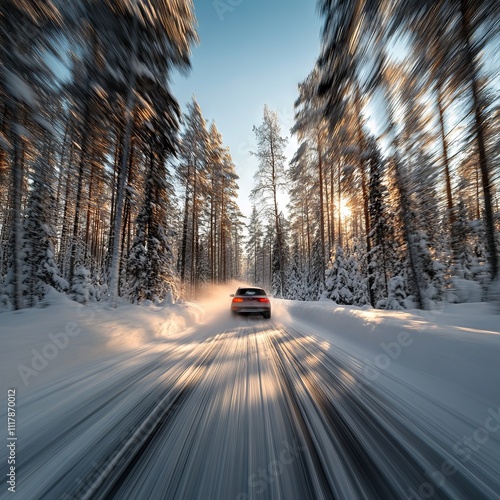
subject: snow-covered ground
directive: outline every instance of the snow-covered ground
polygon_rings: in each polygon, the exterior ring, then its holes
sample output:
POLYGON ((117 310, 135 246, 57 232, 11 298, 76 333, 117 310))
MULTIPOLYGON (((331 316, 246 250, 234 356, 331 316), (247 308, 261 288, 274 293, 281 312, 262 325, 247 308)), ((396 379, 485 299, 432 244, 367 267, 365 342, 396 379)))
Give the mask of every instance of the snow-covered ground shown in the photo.
MULTIPOLYGON (((500 351, 500 320, 486 303, 452 305, 438 311, 387 311, 334 305, 331 301, 303 302, 273 300, 273 320, 229 317, 229 290, 224 289, 209 302, 160 307, 123 305, 115 310, 97 305, 80 306, 55 293, 50 307, 1 314, 0 323, 2 341, 1 374, 5 404, 9 387, 16 389, 16 490, 22 498, 91 498, 114 468, 121 472, 106 491, 121 498, 128 480, 130 491, 151 493, 150 498, 174 498, 195 497, 205 490, 206 498, 287 498, 329 498, 325 491, 334 491, 340 499, 368 493, 368 498, 462 498, 500 498, 500 386, 498 382, 500 351), (390 488, 384 494, 374 482, 355 480, 357 467, 367 467, 342 440, 342 435, 352 433, 364 454, 385 471, 390 488), (304 476, 280 463, 283 471, 273 479, 252 475, 279 459, 283 440, 301 442, 304 463, 292 462, 304 476), (144 472, 152 460, 172 469, 157 471, 177 479, 161 483, 144 472), (425 472, 391 471, 395 451, 406 454, 401 464, 418 464, 425 472), (177 408, 172 418, 146 435, 138 422, 164 422, 166 404, 177 408), (137 477, 124 456, 140 456, 137 477), (339 434, 335 421, 345 418, 349 428, 339 434), (143 432, 139 449, 135 450, 129 439, 143 432), (207 440, 221 432, 235 432, 209 444, 207 440), (168 448, 168 462, 163 461, 159 442, 168 448), (236 446, 244 435, 248 450, 236 446), (195 474, 200 485, 195 487, 189 480, 195 474), (206 454, 203 463, 195 457, 206 454), (328 425, 332 413, 338 416, 328 425)), ((0 497, 9 493, 5 482, 0 497)), ((4 403, 1 419, 7 421, 4 403)))
MULTIPOLYGON (((381 392, 426 435, 426 439, 439 447, 450 463, 458 462, 479 476, 486 471, 497 476, 496 494, 500 494, 498 475, 500 468, 500 387, 499 381, 500 339, 500 317, 489 303, 473 303, 447 306, 441 310, 429 311, 387 311, 335 305, 331 301, 309 302, 281 301, 275 301, 275 312, 286 327, 293 328, 319 342, 331 355, 347 364, 376 390, 381 392)), ((448 479, 442 470, 429 472, 444 482, 448 479)), ((422 498, 426 498, 424 490, 419 493, 422 498)))
POLYGON ((115 310, 99 302, 83 306, 53 291, 48 301, 50 306, 39 309, 28 309, 1 314, 0 323, 2 342, 1 376, 6 386, 19 388, 20 394, 28 396, 55 382, 92 369, 102 363, 113 362, 157 350, 158 344, 187 332, 189 328, 200 323, 204 311, 194 304, 182 304, 164 307, 124 305, 115 310))
POLYGON ((337 305, 328 300, 316 302, 304 302, 275 300, 274 312, 284 324, 327 341, 325 347, 333 354, 340 349, 361 365, 364 378, 376 386, 387 386, 395 379, 410 385, 469 417, 479 425, 487 415, 487 408, 500 408, 500 384, 495 383, 500 373, 498 362, 500 358, 500 317, 488 303, 450 304, 441 310, 427 311, 390 311, 337 305))

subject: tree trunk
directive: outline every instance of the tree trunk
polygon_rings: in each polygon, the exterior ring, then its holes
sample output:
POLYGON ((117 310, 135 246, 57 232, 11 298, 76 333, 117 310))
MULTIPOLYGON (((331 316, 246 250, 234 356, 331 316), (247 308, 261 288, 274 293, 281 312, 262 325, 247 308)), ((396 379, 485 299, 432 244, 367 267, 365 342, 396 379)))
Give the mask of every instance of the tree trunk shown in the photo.
MULTIPOLYGON (((75 209, 73 223, 73 227, 71 241, 71 247, 69 271, 69 278, 70 294, 75 272, 77 246, 79 227, 79 220, 82 203, 82 199, 83 181, 85 166, 87 159, 87 152, 89 141, 91 113, 90 95, 87 93, 86 97, 83 118, 83 124, 81 134, 81 147, 78 174, 75 209)), ((90 90, 90 79, 88 80, 87 92, 91 91, 90 90)))
POLYGON ((122 163, 119 174, 115 220, 113 231, 113 239, 112 258, 110 272, 110 297, 111 307, 117 308, 119 289, 119 271, 121 255, 120 254, 120 236, 122 229, 123 212, 125 184, 128 175, 128 162, 133 124, 133 110, 135 101, 133 88, 130 88, 128 101, 126 109, 126 128, 124 140, 122 163))
POLYGON ((74 149, 73 140, 71 140, 68 167, 66 170, 65 183, 66 181, 65 192, 65 196, 63 214, 63 221, 61 231, 60 256, 59 261, 63 269, 63 275, 69 278, 66 266, 67 260, 67 254, 66 254, 69 235, 69 230, 71 211, 70 197, 71 191, 71 176, 74 154, 74 149))
POLYGON ((14 310, 20 310, 23 306, 22 273, 22 264, 21 260, 22 246, 22 231, 21 206, 23 175, 23 158, 24 154, 21 139, 15 127, 19 112, 17 103, 13 112, 13 122, 11 127, 12 133, 13 154, 12 171, 12 208, 13 212, 12 216, 11 237, 11 248, 13 263, 13 275, 12 279, 13 297, 13 304, 14 310))
POLYGON ((193 169, 193 193, 192 212, 191 231, 192 235, 191 246, 190 277, 191 288, 190 292, 192 297, 194 296, 196 289, 196 272, 195 274, 196 266, 196 244, 197 236, 196 238, 197 220, 197 176, 197 167, 195 162, 193 169))
POLYGON ((473 6, 469 0, 461 0, 461 24, 462 36, 465 47, 465 51, 466 63, 468 67, 466 74, 470 77, 470 81, 473 100, 474 128, 475 139, 477 144, 479 159, 479 163, 484 200, 484 209, 486 232, 486 240, 492 281, 496 279, 498 274, 498 257, 496 249, 495 234, 495 227, 492 203, 490 168, 487 158, 485 140, 485 121, 481 104, 479 85, 478 82, 479 78, 477 69, 472 51, 471 40, 471 21, 473 6))
POLYGON ((331 220, 330 199, 330 195, 332 187, 329 188, 328 175, 324 175, 325 193, 324 197, 325 201, 326 223, 326 231, 328 238, 328 244, 324 254, 324 265, 328 261, 332 246, 331 235, 331 220))
MULTIPOLYGON (((275 222, 275 227, 277 240, 278 252, 278 262, 280 278, 280 286, 279 297, 283 297, 284 272, 283 255, 281 245, 282 244, 280 227, 278 206, 277 199, 277 185, 275 161, 274 150, 274 144, 272 136, 272 131, 270 131, 270 147, 271 157, 272 179, 273 201, 274 206, 275 222)), ((272 272, 271 274, 271 282, 272 280, 272 272)))
POLYGON ((401 175, 400 167, 398 158, 395 158, 395 171, 396 183, 399 193, 401 201, 402 216, 403 222, 403 230, 404 238, 408 248, 408 254, 412 276, 414 284, 416 301, 418 309, 424 309, 420 279, 418 261, 418 257, 413 239, 413 232, 411 228, 410 215, 410 209, 405 183, 401 175))
POLYGON ((323 194, 324 186, 323 172, 322 149, 320 133, 318 131, 317 138, 318 160, 319 190, 320 196, 320 227, 321 249, 321 264, 323 272, 322 273, 322 283, 324 286, 325 274, 324 272, 325 268, 325 231, 324 208, 324 192, 323 194))
MULTIPOLYGON (((85 237, 85 247, 84 258, 87 264, 91 250, 90 239, 90 230, 92 219, 93 192, 94 184, 94 165, 92 160, 90 162, 90 176, 88 189, 87 206, 86 222, 85 237)), ((91 160, 94 155, 94 147, 92 147, 92 153, 91 160)))
POLYGON ((132 74, 128 90, 127 102, 125 112, 126 122, 122 162, 119 174, 118 185, 115 220, 113 232, 113 244, 112 259, 110 271, 110 297, 111 307, 116 308, 119 294, 119 272, 121 256, 120 253, 120 236, 122 228, 123 209, 125 185, 128 173, 129 157, 134 121, 135 95, 136 80, 135 65, 137 57, 138 45, 138 22, 137 15, 134 15, 133 23, 132 44, 131 70, 132 74))
POLYGON ((215 201, 216 192, 215 185, 215 167, 213 164, 212 168, 212 172, 210 202, 210 228, 209 232, 210 236, 209 241, 209 252, 210 278, 212 285, 215 280, 215 265, 214 246, 215 241, 214 240, 215 236, 214 233, 215 229, 214 224, 214 215, 216 202, 215 201))
POLYGON ((444 121, 444 113, 443 102, 442 85, 440 81, 438 81, 436 86, 437 94, 437 101, 439 116, 440 133, 443 152, 443 161, 446 195, 448 220, 450 227, 451 246, 452 252, 452 259, 455 266, 459 261, 455 231, 455 225, 456 219, 453 202, 451 182, 450 167, 448 148, 448 142, 446 136, 444 121))
POLYGON ((187 241, 188 228, 189 218, 189 189, 190 171, 190 167, 188 164, 188 169, 186 181, 185 192, 184 212, 183 221, 182 237, 181 244, 179 262, 179 270, 181 282, 184 283, 186 267, 187 241))
MULTIPOLYGON (((359 153, 358 164, 361 180, 363 204, 363 209, 366 244, 366 249, 367 257, 370 253, 372 247, 371 242, 371 228, 369 212, 369 199, 364 160, 365 150, 366 146, 362 129, 361 116, 361 108, 360 104, 361 98, 359 86, 356 82, 355 108, 356 106, 356 121, 357 137, 359 153)), ((369 272, 368 285, 368 291, 370 304, 371 304, 373 308, 375 300, 373 290, 373 278, 369 272)))
POLYGON ((338 181, 337 190, 338 205, 337 209, 338 213, 338 238, 339 246, 342 247, 343 240, 342 235, 342 230, 341 207, 341 177, 340 172, 341 168, 340 163, 338 164, 337 181, 338 181))

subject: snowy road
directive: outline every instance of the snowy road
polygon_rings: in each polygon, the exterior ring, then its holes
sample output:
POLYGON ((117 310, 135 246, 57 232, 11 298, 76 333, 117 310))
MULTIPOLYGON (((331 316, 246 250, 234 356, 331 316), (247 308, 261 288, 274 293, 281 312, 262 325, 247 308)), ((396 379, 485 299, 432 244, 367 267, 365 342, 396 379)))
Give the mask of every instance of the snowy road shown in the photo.
POLYGON ((44 405, 33 396, 23 409, 25 427, 37 426, 21 444, 19 472, 19 496, 24 499, 76 498, 241 500, 248 499, 398 499, 407 498, 500 499, 496 457, 489 463, 460 462, 452 453, 437 422, 418 413, 421 395, 395 380, 405 390, 391 392, 367 381, 360 361, 340 349, 327 349, 315 335, 279 321, 250 318, 229 318, 207 324, 183 336, 139 348, 54 384, 43 393, 44 405))

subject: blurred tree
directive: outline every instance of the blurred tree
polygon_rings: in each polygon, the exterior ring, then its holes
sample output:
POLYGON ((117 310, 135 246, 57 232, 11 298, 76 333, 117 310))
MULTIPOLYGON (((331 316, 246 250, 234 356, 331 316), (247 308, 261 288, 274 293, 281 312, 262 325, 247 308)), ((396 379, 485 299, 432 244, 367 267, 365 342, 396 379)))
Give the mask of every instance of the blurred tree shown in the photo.
POLYGON ((279 279, 274 282, 279 283, 279 289, 275 291, 279 297, 283 296, 283 285, 285 281, 285 265, 284 261, 285 249, 283 248, 284 242, 280 220, 281 213, 278 206, 278 193, 286 187, 285 167, 285 158, 284 149, 287 142, 286 138, 282 136, 277 113, 270 111, 266 104, 264 110, 263 123, 258 127, 253 128, 257 140, 258 150, 252 153, 259 159, 259 166, 255 176, 256 183, 251 193, 253 199, 262 202, 265 206, 269 207, 272 214, 275 234, 276 250, 276 256, 273 273, 279 273, 279 279))
POLYGON ((22 207, 27 169, 27 150, 32 148, 30 128, 44 126, 39 97, 50 94, 52 90, 48 84, 52 73, 42 58, 43 52, 50 47, 50 38, 60 25, 60 15, 53 3, 47 0, 32 0, 21 2, 6 0, 1 3, 0 12, 0 91, 2 118, 2 124, 0 148, 3 152, 0 158, 0 168, 5 172, 5 166, 10 159, 11 171, 11 184, 9 196, 9 218, 4 217, 5 228, 2 232, 10 232, 8 251, 9 259, 7 285, 13 308, 17 310, 23 308, 22 248, 23 244, 22 225, 22 207))

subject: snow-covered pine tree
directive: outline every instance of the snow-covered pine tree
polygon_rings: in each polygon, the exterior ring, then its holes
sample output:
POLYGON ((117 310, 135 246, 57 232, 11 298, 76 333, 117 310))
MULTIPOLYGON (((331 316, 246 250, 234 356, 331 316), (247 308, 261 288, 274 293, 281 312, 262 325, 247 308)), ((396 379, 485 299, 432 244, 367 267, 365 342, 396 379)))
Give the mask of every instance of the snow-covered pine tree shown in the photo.
POLYGON ((483 289, 485 295, 487 292, 488 286, 491 280, 491 272, 488 261, 488 255, 485 236, 485 228, 482 220, 474 220, 469 222, 471 233, 471 242, 473 250, 473 256, 471 270, 472 279, 480 283, 483 289))
POLYGON ((461 198, 458 203, 456 212, 455 225, 453 233, 456 239, 455 246, 457 257, 457 261, 453 263, 452 275, 456 276, 461 279, 472 280, 473 276, 471 270, 475 266, 474 261, 475 257, 471 243, 471 230, 469 217, 464 200, 461 198))
POLYGON ((55 262, 53 241, 56 235, 52 227, 52 222, 51 218, 54 212, 55 199, 52 191, 50 174, 52 167, 40 159, 35 165, 35 169, 24 221, 22 260, 23 264, 23 289, 25 297, 25 303, 28 307, 32 307, 42 300, 50 286, 60 291, 67 291, 68 283, 62 278, 55 262))
POLYGON ((37 2, 18 2, 10 0, 4 0, 1 5, 0 18, 0 98, 2 106, 3 121, 0 149, 7 150, 10 156, 11 176, 9 215, 9 268, 7 280, 7 289, 14 309, 21 309, 23 305, 22 248, 22 210, 24 189, 26 178, 26 160, 31 138, 30 128, 33 124, 44 120, 40 113, 38 94, 47 95, 52 91, 47 84, 48 78, 51 74, 50 70, 43 60, 42 53, 49 48, 49 37, 58 24, 59 14, 54 4, 48 0, 41 0, 37 2))
POLYGON ((245 248, 249 261, 247 272, 248 272, 248 281, 256 285, 262 283, 262 266, 260 265, 261 253, 261 241, 262 243, 263 232, 257 209, 254 203, 249 222, 247 226, 247 238, 245 248))
POLYGON ((406 309, 405 302, 407 298, 406 288, 405 281, 404 277, 400 276, 395 276, 389 280, 389 293, 387 299, 382 299, 377 305, 378 308, 390 310, 401 310, 406 309))
POLYGON ((262 267, 262 286, 270 291, 272 290, 272 276, 273 254, 273 243, 275 239, 274 223, 268 222, 264 229, 264 234, 261 247, 261 252, 260 263, 262 267))
POLYGON ((272 285, 271 283, 273 297, 284 298, 287 290, 288 284, 286 280, 286 270, 289 260, 289 256, 288 243, 286 237, 287 232, 286 227, 286 223, 283 217, 280 217, 279 227, 280 231, 274 234, 273 248, 272 257, 273 255, 272 266, 272 285))
POLYGON ((414 231, 414 237, 418 254, 419 273, 421 277, 422 298, 425 302, 425 308, 431 308, 433 303, 442 301, 445 293, 445 282, 446 266, 444 262, 445 249, 451 247, 447 232, 439 230, 439 224, 435 215, 439 213, 438 198, 435 186, 437 181, 437 171, 433 165, 432 160, 427 154, 415 153, 416 160, 411 178, 412 188, 412 205, 419 208, 412 212, 414 231))
POLYGON ((79 303, 84 304, 90 301, 91 295, 91 287, 92 287, 90 271, 83 266, 79 266, 75 271, 74 275, 74 279, 71 286, 71 295, 74 300, 79 303))
POLYGON ((348 274, 350 278, 350 288, 353 294, 353 305, 362 306, 370 303, 370 300, 368 290, 368 283, 366 267, 366 246, 355 240, 352 250, 347 260, 346 266, 348 274))
POLYGON ((287 287, 285 295, 285 298, 293 300, 307 300, 307 276, 303 267, 302 262, 299 243, 297 237, 295 237, 292 247, 291 256, 288 268, 287 269, 287 287))
POLYGON ((343 247, 337 246, 334 259, 332 265, 326 270, 326 284, 325 297, 332 300, 338 304, 347 305, 352 305, 354 302, 354 297, 351 277, 349 273, 348 259, 345 258, 343 247))
POLYGON ((231 241, 229 263, 230 261, 230 278, 241 280, 244 275, 244 251, 243 247, 244 239, 243 232, 245 225, 243 221, 244 217, 240 209, 236 203, 232 203, 230 207, 230 212, 229 216, 231 221, 231 241))
POLYGON ((239 225, 239 221, 241 214, 236 203, 238 185, 237 182, 238 177, 235 170, 235 167, 228 149, 226 148, 222 157, 222 163, 221 176, 222 180, 220 189, 219 214, 218 218, 219 222, 219 261, 218 266, 219 270, 218 277, 218 281, 224 283, 230 278, 235 278, 231 273, 231 267, 229 260, 231 257, 232 249, 233 225, 235 229, 239 225))
POLYGON ((149 235, 148 242, 148 257, 150 261, 150 270, 149 281, 150 297, 154 302, 172 304, 179 298, 178 281, 175 269, 174 255, 172 249, 172 238, 176 234, 172 232, 166 233, 161 224, 154 224, 149 235))
POLYGON ((383 182, 385 166, 381 158, 380 153, 374 140, 369 142, 370 152, 369 164, 370 168, 369 177, 369 207, 372 247, 368 257, 367 273, 369 287, 374 306, 381 300, 388 296, 388 284, 391 274, 391 268, 395 259, 394 244, 394 229, 389 220, 390 216, 387 197, 388 193, 387 187, 383 182))
POLYGON ((323 277, 325 272, 324 269, 324 262, 321 238, 316 238, 313 243, 310 267, 307 276, 307 287, 305 295, 305 300, 319 300, 324 290, 323 277))
POLYGON ((147 287, 147 282, 150 271, 150 264, 147 253, 146 246, 147 234, 146 236, 147 216, 143 208, 136 220, 135 229, 136 233, 129 255, 127 263, 127 293, 129 300, 133 303, 140 303, 149 295, 147 287))
POLYGON ((184 191, 182 195, 183 211, 183 217, 180 247, 178 257, 178 270, 182 283, 188 286, 189 295, 195 295, 197 282, 196 278, 197 260, 199 253, 199 239, 201 215, 205 207, 209 182, 207 176, 207 155, 209 148, 209 138, 205 120, 199 105, 193 95, 192 102, 187 104, 187 112, 184 116, 184 129, 181 135, 179 157, 176 173, 184 191))
MULTIPOLYGON (((99 35, 105 47, 113 47, 112 51, 106 51, 106 62, 122 85, 117 85, 116 91, 124 96, 125 108, 124 113, 125 127, 117 187, 117 194, 113 235, 114 233, 110 272, 110 299, 112 306, 116 306, 119 293, 119 272, 121 257, 120 243, 123 225, 123 202, 129 164, 129 156, 132 136, 134 111, 138 97, 152 105, 157 117, 161 117, 161 123, 168 123, 168 132, 177 128, 178 105, 169 91, 169 77, 174 66, 184 71, 188 68, 191 46, 197 39, 193 5, 191 0, 185 0, 181 2, 166 2, 159 0, 149 0, 146 5, 140 5, 144 2, 131 2, 119 0, 118 6, 111 7, 104 19, 94 15, 94 22, 105 29, 99 29, 99 35), (159 109, 154 106, 154 96, 159 90, 161 94, 159 109)), ((163 238, 159 233, 156 241, 161 242, 163 238)))
MULTIPOLYGON (((169 173, 166 165, 167 155, 174 152, 174 144, 170 141, 174 134, 174 130, 168 128, 169 123, 163 123, 161 117, 151 116, 144 139, 147 150, 146 170, 144 178, 144 192, 141 209, 136 221, 136 236, 130 252, 127 264, 127 271, 129 287, 129 296, 133 302, 139 302, 143 300, 150 300, 157 303, 165 301, 171 303, 178 299, 178 285, 172 248, 172 239, 176 232, 166 227, 169 212, 173 209, 174 190, 169 178, 169 173)), ((176 125, 170 124, 171 128, 176 125)))

